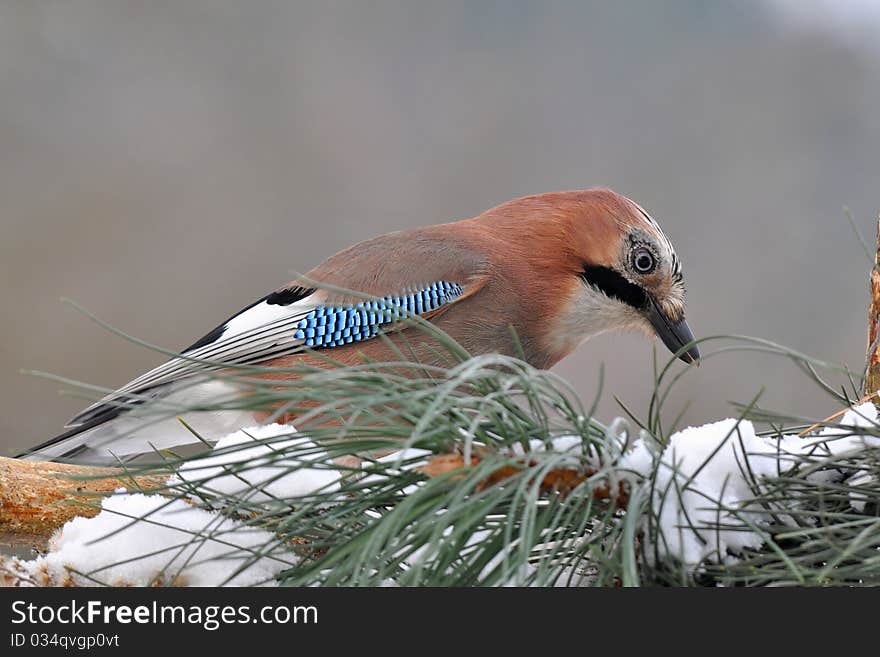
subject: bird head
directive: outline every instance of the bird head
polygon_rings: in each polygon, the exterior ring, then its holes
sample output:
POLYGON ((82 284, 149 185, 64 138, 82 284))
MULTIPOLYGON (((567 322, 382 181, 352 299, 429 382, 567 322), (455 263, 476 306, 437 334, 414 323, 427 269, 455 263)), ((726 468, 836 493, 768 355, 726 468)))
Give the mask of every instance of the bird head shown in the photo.
POLYGON ((569 191, 526 197, 494 209, 495 226, 520 231, 516 241, 526 245, 514 255, 522 258, 534 273, 532 280, 544 281, 540 295, 545 301, 546 316, 552 319, 542 338, 554 361, 560 359, 587 338, 611 330, 639 330, 659 337, 669 350, 687 363, 698 363, 701 356, 696 345, 688 345, 695 339, 685 319, 685 290, 681 265, 671 243, 655 220, 635 202, 608 189, 569 191))

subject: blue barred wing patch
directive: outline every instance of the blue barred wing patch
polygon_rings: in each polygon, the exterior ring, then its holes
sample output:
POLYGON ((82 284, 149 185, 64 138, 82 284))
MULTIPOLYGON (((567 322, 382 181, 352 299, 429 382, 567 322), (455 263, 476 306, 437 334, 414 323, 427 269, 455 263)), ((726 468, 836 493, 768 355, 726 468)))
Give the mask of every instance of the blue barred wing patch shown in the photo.
POLYGON ((293 338, 303 341, 303 345, 310 348, 327 348, 341 346, 366 340, 376 336, 380 328, 408 315, 420 315, 437 309, 461 295, 463 289, 459 284, 440 281, 418 291, 400 296, 389 295, 378 299, 345 306, 320 306, 309 312, 296 324, 293 338))

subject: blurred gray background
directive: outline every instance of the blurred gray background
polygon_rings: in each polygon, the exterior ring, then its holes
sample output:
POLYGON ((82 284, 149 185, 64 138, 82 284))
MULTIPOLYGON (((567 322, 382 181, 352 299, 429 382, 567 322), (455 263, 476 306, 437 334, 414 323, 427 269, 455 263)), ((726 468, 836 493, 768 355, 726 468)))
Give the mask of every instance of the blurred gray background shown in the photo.
MULTIPOLYGON (((607 185, 639 201, 662 223, 685 264, 691 326, 697 334, 740 333, 760 336, 860 370, 865 348, 868 264, 843 215, 845 204, 871 242, 880 199, 880 7, 874 1, 834 0, 394 3, 278 2, 56 2, 0 1, 0 352, 0 452, 49 438, 83 403, 57 395, 59 384, 22 375, 19 368, 40 369, 103 386, 118 386, 163 358, 111 335, 58 300, 69 296, 121 330, 168 348, 182 348, 242 307, 346 245, 386 231, 468 217, 512 197, 541 191, 607 185)), ((688 374, 675 403, 691 402, 687 422, 714 420, 731 413, 730 400, 747 401, 765 385, 764 405, 817 417, 838 410, 791 366, 766 356, 732 355, 713 359, 688 374)), ((605 419, 618 412, 612 392, 643 413, 651 386, 651 344, 639 336, 604 336, 588 344, 556 368, 586 399, 594 395, 600 362, 606 366, 605 419)))

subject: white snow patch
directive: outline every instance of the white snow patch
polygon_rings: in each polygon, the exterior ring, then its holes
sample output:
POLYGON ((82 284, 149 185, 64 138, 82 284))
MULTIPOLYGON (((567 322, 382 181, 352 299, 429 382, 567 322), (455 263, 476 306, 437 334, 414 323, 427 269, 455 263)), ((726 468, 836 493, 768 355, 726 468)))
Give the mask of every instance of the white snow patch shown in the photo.
MULTIPOLYGON (((563 453, 573 451, 580 451, 583 444, 583 439, 579 436, 562 436, 551 439, 549 443, 545 441, 537 439, 530 439, 528 453, 542 452, 559 453, 563 453)), ((511 449, 512 453, 517 456, 524 456, 526 452, 520 443, 515 443, 511 449)))
POLYGON ((176 477, 169 481, 172 485, 187 482, 206 493, 231 497, 247 495, 247 502, 264 502, 274 499, 288 499, 318 492, 333 492, 339 489, 339 482, 345 472, 334 468, 326 453, 305 437, 293 435, 295 430, 291 425, 272 424, 239 430, 221 439, 214 447, 214 455, 189 461, 180 468, 176 477), (284 452, 291 449, 312 451, 295 459, 285 456, 284 452), (292 436, 285 440, 269 440, 284 436, 292 436), (321 467, 309 467, 303 464, 311 462, 321 467))
MULTIPOLYGON (((819 434, 830 454, 837 455, 863 450, 867 447, 874 448, 880 447, 880 438, 869 435, 860 435, 854 432, 855 429, 878 429, 878 415, 876 406, 871 402, 866 402, 846 412, 839 424, 843 426, 825 428, 819 434)), ((877 484, 872 474, 867 471, 860 471, 850 477, 846 483, 851 486, 872 486, 876 488, 877 484)), ((856 511, 864 512, 866 505, 869 500, 868 495, 853 491, 850 495, 850 504, 856 511)))
MULTIPOLYGON (((650 502, 658 525, 653 532, 644 532, 648 557, 674 558, 689 566, 695 566, 704 561, 724 562, 746 547, 758 548, 763 543, 762 526, 769 518, 753 500, 763 482, 791 469, 797 456, 809 454, 818 459, 860 450, 870 446, 880 446, 880 438, 853 434, 852 428, 876 427, 877 413, 872 403, 865 403, 847 412, 837 426, 824 428, 813 436, 786 435, 779 439, 758 437, 751 422, 727 419, 697 427, 690 427, 674 434, 660 456, 656 455, 645 439, 641 439, 618 461, 617 470, 628 470, 642 477, 649 477, 656 468, 656 477, 650 502)), ((830 471, 811 474, 808 478, 816 482, 832 479, 837 475, 830 471)), ((854 496, 850 504, 857 510, 863 510, 866 502, 863 496, 854 496)))
POLYGON ((650 446, 650 444, 643 439, 638 439, 630 450, 621 456, 617 463, 617 470, 630 471, 642 477, 646 477, 650 475, 653 467, 654 460, 657 456, 650 446))
POLYGON ((417 448, 404 448, 376 459, 377 462, 384 464, 391 464, 400 465, 402 470, 410 470, 427 463, 427 458, 434 454, 429 450, 417 448), (409 461, 412 459, 420 459, 422 460, 405 463, 405 461, 409 461))
POLYGON ((728 550, 738 551, 745 547, 759 547, 763 540, 736 511, 748 511, 748 501, 755 496, 754 481, 745 468, 745 463, 751 463, 754 477, 774 476, 779 470, 777 458, 748 458, 750 453, 777 455, 776 448, 766 441, 757 437, 750 422, 727 419, 699 427, 690 427, 673 435, 660 458, 651 503, 659 524, 657 536, 646 536, 649 543, 647 554, 652 555, 656 544, 660 551, 689 565, 696 565, 704 559, 726 560, 728 550))
POLYGON ((836 426, 825 427, 815 435, 807 439, 811 446, 821 443, 825 444, 831 454, 837 455, 870 447, 880 446, 880 438, 869 435, 862 435, 858 433, 859 429, 869 429, 876 430, 878 426, 877 410, 872 402, 866 402, 847 411, 836 426))
POLYGON ((575 466, 579 465, 582 457, 583 439, 579 436, 560 436, 552 439, 548 442, 537 439, 530 439, 526 450, 521 443, 515 443, 510 448, 510 453, 517 457, 525 457, 532 454, 553 454, 562 456, 556 467, 575 466))
POLYGON ((255 550, 262 552, 276 540, 272 534, 190 505, 181 500, 171 500, 159 495, 128 494, 122 490, 104 499, 101 512, 93 518, 78 517, 66 523, 50 541, 50 553, 29 561, 15 559, 10 565, 20 585, 135 586, 165 585, 172 586, 249 586, 274 583, 275 575, 295 562, 295 556, 280 548, 270 556, 255 554, 255 550))
MULTIPOLYGON (((389 476, 413 470, 426 464, 433 452, 418 448, 405 448, 375 459, 379 463, 385 465, 391 464, 398 467, 391 469, 383 469, 383 473, 375 473, 369 474, 360 481, 365 484, 383 483, 389 476)), ((412 494, 422 483, 418 482, 402 488, 402 493, 406 495, 412 494)), ((366 461, 361 465, 364 469, 372 466, 371 462, 366 461)))

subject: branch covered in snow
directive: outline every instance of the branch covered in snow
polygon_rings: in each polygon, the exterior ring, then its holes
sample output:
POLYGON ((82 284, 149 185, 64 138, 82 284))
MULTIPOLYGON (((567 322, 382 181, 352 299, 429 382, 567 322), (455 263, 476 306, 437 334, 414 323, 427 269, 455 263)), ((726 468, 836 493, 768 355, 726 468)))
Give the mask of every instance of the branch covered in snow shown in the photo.
MULTIPOLYGON (((746 548, 760 549, 774 525, 802 510, 805 500, 795 495, 781 500, 765 495, 781 478, 802 476, 806 484, 826 485, 841 481, 845 476, 836 466, 835 459, 880 447, 880 438, 863 434, 864 429, 878 429, 877 410, 871 402, 847 411, 839 426, 825 428, 811 436, 786 435, 770 438, 757 436, 751 421, 728 419, 674 433, 662 453, 656 455, 648 442, 640 441, 620 460, 619 467, 636 473, 645 479, 649 509, 643 526, 646 556, 653 562, 672 559, 691 567, 707 562, 730 562, 746 548)), ((850 494, 850 505, 857 511, 864 511, 866 495, 850 494)))
POLYGON ((61 586, 249 586, 271 584, 279 572, 295 563, 295 559, 270 533, 192 506, 179 499, 171 499, 158 495, 129 494, 122 490, 102 501, 101 513, 91 518, 78 517, 68 522, 50 541, 48 553, 32 560, 10 559, 6 561, 3 575, 11 585, 61 586))
POLYGON ((29 461, 0 456, 0 535, 18 545, 42 548, 49 536, 67 521, 79 516, 90 516, 98 513, 98 499, 122 486, 131 491, 143 491, 163 486, 167 476, 132 475, 117 469, 91 467, 51 462, 29 461))

